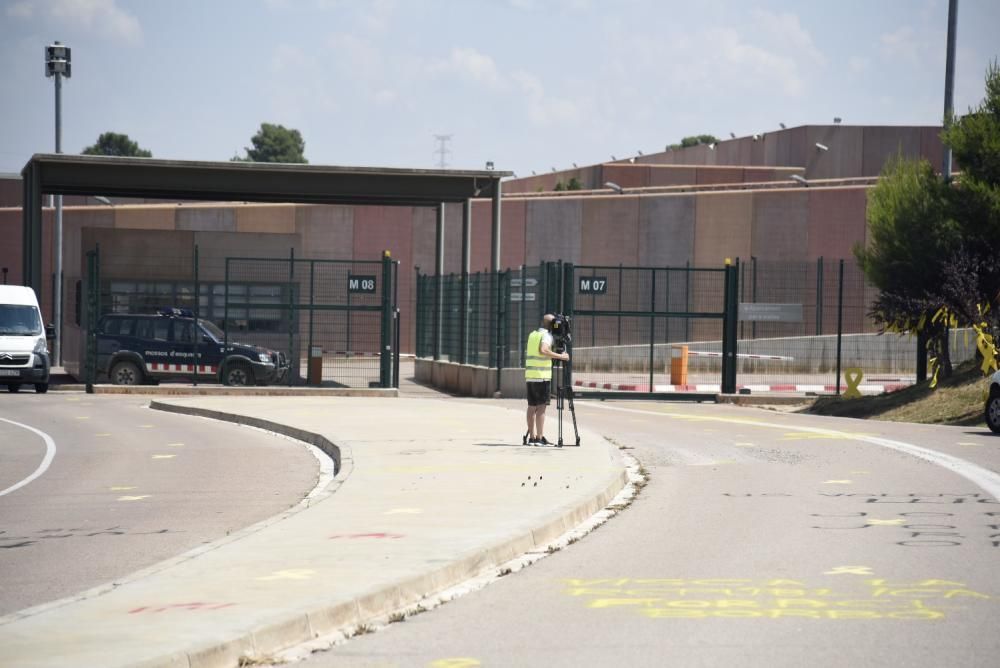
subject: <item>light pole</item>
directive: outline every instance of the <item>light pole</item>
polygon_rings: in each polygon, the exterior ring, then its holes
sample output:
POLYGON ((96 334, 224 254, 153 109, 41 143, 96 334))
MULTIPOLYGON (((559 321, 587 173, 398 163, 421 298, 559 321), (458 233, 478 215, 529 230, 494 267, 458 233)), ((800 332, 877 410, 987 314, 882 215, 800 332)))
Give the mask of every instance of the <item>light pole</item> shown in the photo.
MULTIPOLYGON (((955 58, 956 32, 958 4, 958 0, 950 0, 948 12, 947 39, 944 112, 944 124, 949 123, 953 114, 953 101, 955 58)), ((952 161, 952 152, 950 147, 945 144, 943 157, 942 176, 946 182, 951 181, 952 161)))
MULTIPOLYGON (((62 365, 61 351, 63 267, 62 242, 63 223, 62 216, 62 195, 55 195, 56 216, 54 240, 55 252, 55 282, 53 313, 55 334, 53 342, 53 365, 62 365)), ((71 78, 71 49, 57 41, 45 48, 45 69, 46 77, 54 77, 55 87, 55 153, 61 153, 61 97, 62 77, 71 78)))

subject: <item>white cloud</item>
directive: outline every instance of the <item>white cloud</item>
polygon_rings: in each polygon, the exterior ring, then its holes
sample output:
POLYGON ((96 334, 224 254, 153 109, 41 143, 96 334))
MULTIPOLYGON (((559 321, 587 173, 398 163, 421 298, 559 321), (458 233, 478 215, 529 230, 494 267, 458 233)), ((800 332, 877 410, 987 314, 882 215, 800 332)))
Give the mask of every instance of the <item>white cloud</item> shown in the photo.
POLYGON ((433 75, 455 75, 465 80, 480 84, 492 89, 501 89, 505 87, 505 83, 502 78, 493 59, 489 56, 481 53, 473 48, 455 47, 447 59, 435 59, 429 63, 428 72, 433 75))
POLYGON ((920 48, 916 39, 914 29, 910 26, 902 26, 894 32, 885 33, 880 36, 881 48, 882 53, 887 57, 905 60, 916 63, 919 57, 920 48))
POLYGON ((753 12, 755 24, 754 29, 755 34, 768 37, 767 42, 785 48, 792 47, 798 56, 804 56, 820 64, 826 64, 826 59, 822 52, 815 45, 810 34, 802 25, 798 16, 790 13, 774 13, 758 9, 753 12))
POLYGON ((396 91, 389 89, 381 89, 375 93, 374 100, 378 106, 389 106, 394 104, 398 98, 396 91))
POLYGON ((851 56, 848 61, 848 66, 852 73, 859 74, 868 70, 870 66, 870 59, 858 56, 851 56))
POLYGON ((19 18, 30 18, 33 14, 34 7, 30 1, 26 0, 20 2, 16 2, 8 6, 5 13, 9 16, 19 18))
POLYGON ((142 28, 137 18, 132 14, 118 7, 115 0, 20 0, 9 5, 4 12, 7 16, 24 19, 34 18, 36 8, 58 22, 98 33, 105 36, 131 44, 139 44, 142 40, 142 28))

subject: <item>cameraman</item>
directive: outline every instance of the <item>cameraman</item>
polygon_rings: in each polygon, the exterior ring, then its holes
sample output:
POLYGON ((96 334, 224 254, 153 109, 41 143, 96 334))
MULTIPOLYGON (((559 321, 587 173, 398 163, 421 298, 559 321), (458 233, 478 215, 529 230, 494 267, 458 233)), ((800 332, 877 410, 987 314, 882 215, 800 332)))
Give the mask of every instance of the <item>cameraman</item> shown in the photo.
POLYGON ((541 327, 530 334, 527 341, 525 356, 525 377, 527 388, 527 422, 528 432, 526 436, 529 445, 549 445, 543 434, 546 407, 550 402, 550 385, 552 377, 552 360, 569 361, 569 355, 565 353, 557 353, 552 350, 554 340, 550 330, 555 319, 553 314, 545 314, 542 319, 541 327))

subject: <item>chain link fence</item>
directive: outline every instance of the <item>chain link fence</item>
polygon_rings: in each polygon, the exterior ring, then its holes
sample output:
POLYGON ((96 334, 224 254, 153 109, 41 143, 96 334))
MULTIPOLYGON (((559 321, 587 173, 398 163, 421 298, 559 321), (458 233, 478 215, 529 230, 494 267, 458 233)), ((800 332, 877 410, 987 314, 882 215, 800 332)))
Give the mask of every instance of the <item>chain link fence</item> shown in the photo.
MULTIPOLYGON (((296 258, 293 249, 282 257, 231 257, 219 252, 202 254, 195 245, 190 253, 123 255, 98 247, 86 254, 87 266, 70 301, 76 317, 64 333, 64 354, 67 370, 83 378, 93 366, 93 340, 100 317, 107 314, 154 314, 164 308, 189 309, 198 319, 215 325, 224 335, 223 345, 237 343, 258 346, 281 353, 290 363, 290 370, 282 384, 339 387, 395 386, 398 380, 399 311, 396 307, 398 263, 390 260, 360 261, 296 258)), ((170 380, 198 382, 199 377, 178 375, 170 380)), ((216 382, 202 376, 200 382, 216 382)))
MULTIPOLYGON (((917 337, 881 333, 868 314, 879 291, 868 283, 856 261, 822 259, 810 262, 761 261, 753 258, 733 262, 735 294, 728 297, 725 268, 690 267, 572 266, 565 277, 561 261, 489 274, 417 276, 417 356, 503 368, 520 366, 526 339, 545 313, 562 310, 573 317, 573 376, 578 389, 646 392, 721 391, 725 357, 726 321, 734 323, 736 390, 838 393, 848 388, 847 373, 862 392, 874 393, 902 387, 916 382, 917 337), (686 348, 686 375, 671 363, 686 348)), ((952 358, 956 363, 975 356, 975 339, 954 331, 951 341, 952 358)))

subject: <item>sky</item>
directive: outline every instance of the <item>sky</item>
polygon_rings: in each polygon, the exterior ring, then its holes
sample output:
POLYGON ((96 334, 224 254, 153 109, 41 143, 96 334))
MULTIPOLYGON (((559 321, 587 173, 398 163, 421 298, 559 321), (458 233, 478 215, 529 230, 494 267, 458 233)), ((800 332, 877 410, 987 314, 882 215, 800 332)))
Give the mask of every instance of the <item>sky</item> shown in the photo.
MULTIPOLYGON (((125 133, 159 159, 224 160, 242 154, 263 121, 300 130, 310 164, 435 168, 440 164, 435 135, 449 135, 447 167, 482 169, 487 161, 521 176, 656 151, 689 135, 742 136, 789 126, 830 123, 835 116, 852 125, 939 125, 943 112, 947 0, 855 0, 794 2, 765 0, 70 0, 0 0, 0 172, 18 173, 33 153, 54 151, 54 84, 44 76, 44 46, 56 40, 72 47, 73 75, 63 86, 63 152, 79 153, 105 131, 125 133)), ((986 68, 1000 56, 1000 0, 959 0, 954 107, 962 113, 982 101, 986 68)))

